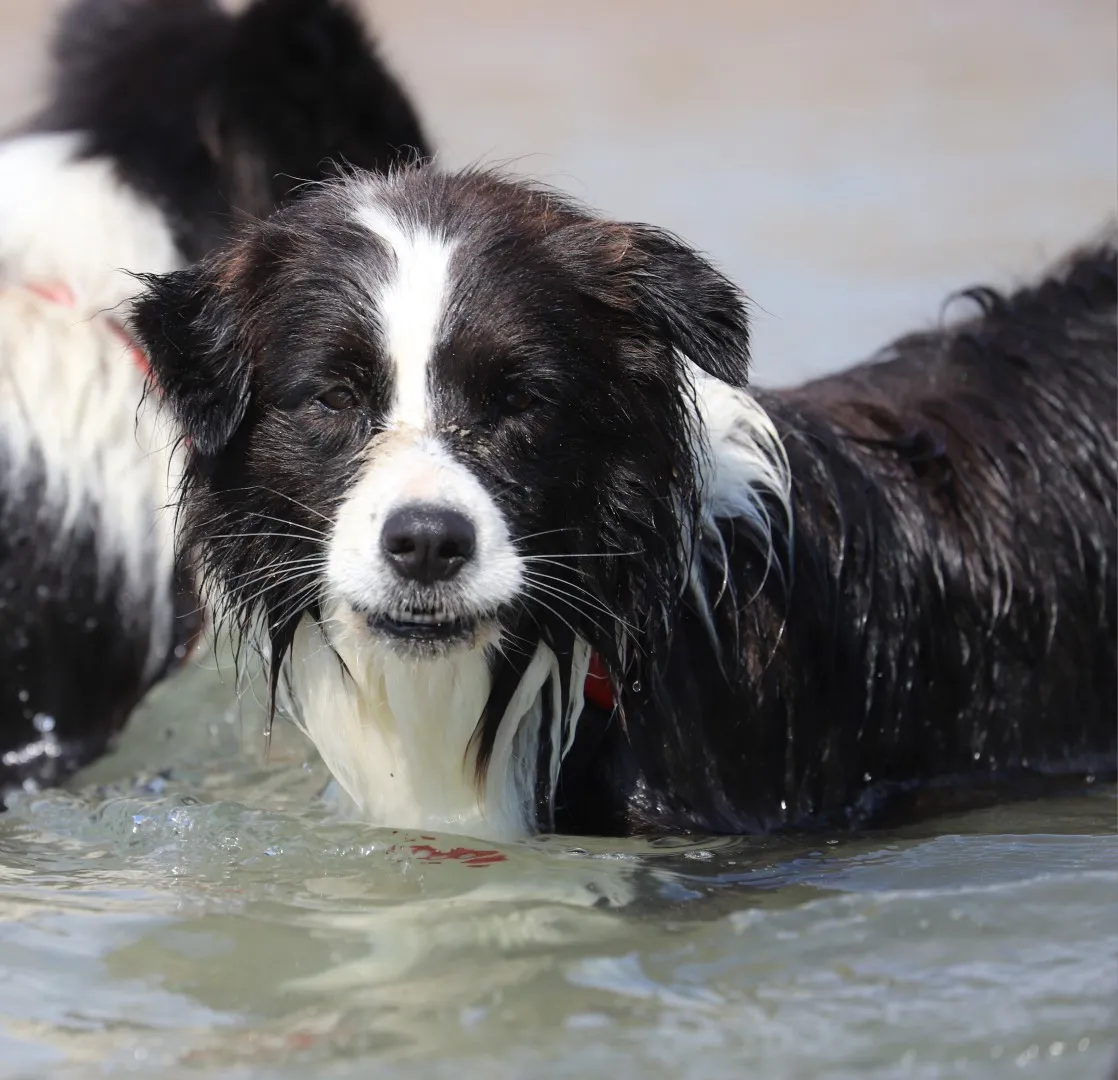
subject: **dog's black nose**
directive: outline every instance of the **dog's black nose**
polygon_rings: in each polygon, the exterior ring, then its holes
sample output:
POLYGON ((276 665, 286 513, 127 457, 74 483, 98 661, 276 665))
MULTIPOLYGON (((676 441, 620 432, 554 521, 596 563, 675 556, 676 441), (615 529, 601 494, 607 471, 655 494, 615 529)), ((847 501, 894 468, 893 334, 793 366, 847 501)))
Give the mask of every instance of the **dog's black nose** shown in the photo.
POLYGON ((381 540, 382 548, 388 560, 400 576, 424 585, 452 579, 472 557, 476 547, 476 531, 470 519, 456 511, 425 505, 408 505, 392 513, 384 524, 381 540))

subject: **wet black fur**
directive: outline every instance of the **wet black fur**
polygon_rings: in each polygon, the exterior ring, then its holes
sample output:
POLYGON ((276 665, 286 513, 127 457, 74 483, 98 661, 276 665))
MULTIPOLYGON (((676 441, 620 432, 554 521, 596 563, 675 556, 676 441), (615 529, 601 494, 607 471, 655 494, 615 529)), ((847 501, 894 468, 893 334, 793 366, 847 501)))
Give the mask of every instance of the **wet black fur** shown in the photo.
MULTIPOLYGON (((86 156, 111 159, 124 182, 148 198, 168 217, 185 262, 203 254, 235 228, 237 214, 265 214, 293 192, 296 181, 332 174, 337 157, 374 169, 429 153, 428 145, 409 101, 384 67, 350 7, 335 0, 259 0, 237 18, 207 0, 80 0, 65 13, 56 34, 50 104, 25 130, 81 132, 86 156)), ((27 782, 55 783, 105 750, 147 687, 142 676, 153 629, 135 612, 146 609, 144 598, 127 595, 118 572, 106 573, 96 514, 112 515, 112 507, 92 508, 71 534, 63 534, 60 509, 43 502, 43 476, 29 475, 26 484, 0 491, 0 751, 0 793, 27 782), (42 741, 33 718, 51 717, 60 754, 24 761, 26 746, 42 741)), ((196 600, 181 589, 175 646, 179 654, 197 627, 196 600)))
MULTIPOLYGON (((407 219, 438 223, 460 243, 452 266, 454 309, 433 361, 440 438, 488 486, 525 554, 562 560, 542 566, 562 579, 563 598, 533 582, 513 610, 500 613, 514 646, 494 661, 494 695, 475 733, 483 768, 501 714, 539 637, 549 640, 568 669, 575 631, 603 655, 616 689, 617 712, 587 708, 553 802, 541 783, 537 827, 606 834, 651 831, 755 832, 783 826, 869 822, 899 791, 960 776, 975 784, 1032 770, 1113 770, 1116 718, 1115 270, 1113 245, 1082 253, 1040 286, 1006 297, 980 289, 973 320, 895 343, 886 359, 792 391, 758 394, 785 441, 795 482, 790 528, 774 502, 774 566, 750 522, 721 521, 721 543, 703 539, 704 580, 719 648, 683 588, 700 506, 680 352, 734 386, 748 381, 748 333, 743 299, 718 272, 675 239, 650 227, 601 222, 565 199, 475 172, 450 177, 424 170, 405 173, 381 197, 407 219)), ((229 598, 229 616, 243 632, 260 616, 268 627, 277 675, 300 617, 317 617, 318 575, 296 576, 315 559, 356 467, 354 455, 376 431, 389 389, 368 294, 388 255, 353 219, 344 187, 323 190, 246 231, 231 249, 184 273, 153 279, 134 317, 159 382, 193 443, 184 495, 185 542, 229 598), (332 411, 318 399, 335 385, 350 388, 352 405, 332 411)))
POLYGON ((129 186, 154 201, 173 225, 178 246, 188 260, 195 261, 230 234, 237 214, 266 215, 301 183, 331 173, 337 161, 374 170, 430 154, 429 144, 409 99, 379 59, 358 17, 344 0, 257 0, 238 18, 224 12, 215 0, 78 0, 64 16, 53 45, 54 71, 51 102, 31 127, 44 131, 76 131, 85 134, 87 155, 112 159, 129 186))
POLYGON ((576 831, 676 829, 744 833, 784 826, 870 824, 901 813, 957 804, 961 787, 981 798, 1038 790, 1036 779, 1055 775, 1114 778, 1118 729, 1118 440, 1116 246, 1108 241, 1078 252, 1039 284, 1006 296, 985 287, 960 294, 976 310, 966 321, 900 339, 869 364, 786 391, 755 392, 784 440, 793 476, 793 527, 777 548, 786 575, 766 577, 738 523, 723 522, 722 535, 731 553, 731 594, 756 600, 714 608, 720 641, 736 646, 740 666, 730 679, 721 678, 702 625, 686 604, 678 611, 673 644, 650 678, 637 723, 601 726, 597 743, 588 729, 565 778, 566 826, 576 831))
POLYGON ((41 460, 20 467, 23 482, 17 491, 0 488, 0 652, 0 714, 3 718, 0 770, 0 788, 7 791, 28 781, 37 786, 59 782, 79 767, 104 752, 113 733, 120 728, 146 688, 142 678, 152 637, 166 629, 153 627, 146 605, 138 604, 124 630, 118 601, 128 588, 119 566, 99 579, 95 573, 72 573, 72 566, 97 566, 97 538, 92 523, 83 523, 66 536, 64 548, 58 541, 62 530, 58 516, 43 512, 45 474, 41 460), (42 657, 65 658, 65 671, 57 660, 45 671, 42 657))

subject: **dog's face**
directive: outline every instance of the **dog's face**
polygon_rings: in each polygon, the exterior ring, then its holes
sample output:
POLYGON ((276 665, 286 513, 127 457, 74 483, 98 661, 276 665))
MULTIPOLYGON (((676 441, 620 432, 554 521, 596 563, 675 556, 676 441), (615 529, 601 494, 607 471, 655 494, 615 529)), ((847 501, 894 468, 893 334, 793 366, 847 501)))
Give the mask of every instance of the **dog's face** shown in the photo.
POLYGON ((481 173, 448 175, 418 168, 384 179, 357 177, 313 193, 197 268, 155 280, 137 308, 134 325, 149 351, 155 377, 192 445, 185 505, 186 536, 227 603, 244 619, 263 613, 281 655, 297 622, 308 613, 361 647, 423 659, 500 642, 509 656, 527 641, 558 641, 573 632, 610 657, 617 647, 623 612, 656 609, 679 585, 680 548, 697 493, 691 364, 737 386, 746 382, 747 322, 740 295, 720 274, 674 238, 646 227, 602 222, 554 194, 481 173))

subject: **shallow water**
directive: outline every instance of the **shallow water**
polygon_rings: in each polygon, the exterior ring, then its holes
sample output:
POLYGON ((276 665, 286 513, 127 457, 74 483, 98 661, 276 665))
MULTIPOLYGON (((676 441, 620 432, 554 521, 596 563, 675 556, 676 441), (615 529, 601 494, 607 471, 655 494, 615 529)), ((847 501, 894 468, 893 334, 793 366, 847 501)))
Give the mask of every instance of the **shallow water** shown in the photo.
POLYGON ((376 831, 337 821, 316 798, 325 778, 292 731, 280 731, 269 766, 260 763, 257 707, 236 708, 209 662, 168 687, 138 718, 118 754, 90 771, 74 791, 23 797, 0 823, 0 1077, 205 1074, 236 1078, 316 1076, 551 1077, 1103 1077, 1115 1044, 1118 855, 1113 789, 958 816, 907 833, 814 841, 600 842, 554 839, 496 849, 461 839, 376 831))

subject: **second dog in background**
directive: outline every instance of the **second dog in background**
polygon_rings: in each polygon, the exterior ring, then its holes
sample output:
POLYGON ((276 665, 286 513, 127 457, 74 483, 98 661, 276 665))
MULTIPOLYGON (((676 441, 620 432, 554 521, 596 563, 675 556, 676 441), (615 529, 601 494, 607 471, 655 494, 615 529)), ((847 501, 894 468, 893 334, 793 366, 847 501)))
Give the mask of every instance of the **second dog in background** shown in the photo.
POLYGON ((191 633, 192 595, 176 601, 172 513, 164 512, 177 472, 174 432, 160 429, 153 409, 143 408, 146 363, 121 326, 119 307, 139 289, 133 274, 173 271, 204 254, 228 236, 240 215, 266 215, 304 180, 323 177, 337 160, 375 170, 428 154, 427 140, 408 97, 382 64, 355 13, 336 0, 259 0, 235 18, 209 0, 81 0, 65 13, 55 38, 51 101, 40 115, 0 144, 0 789, 56 782, 104 751, 146 689, 171 668, 191 633))

